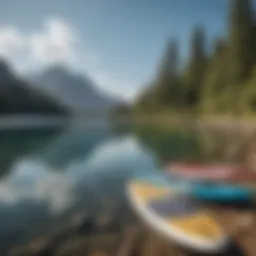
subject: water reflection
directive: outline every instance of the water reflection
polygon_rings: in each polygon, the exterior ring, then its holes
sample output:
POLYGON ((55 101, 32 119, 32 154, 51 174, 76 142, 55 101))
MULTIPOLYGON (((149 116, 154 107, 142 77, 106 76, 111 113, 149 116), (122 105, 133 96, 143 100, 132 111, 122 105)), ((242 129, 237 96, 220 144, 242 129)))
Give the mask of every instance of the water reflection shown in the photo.
POLYGON ((161 127, 145 127, 141 126, 136 128, 134 132, 138 135, 138 137, 140 142, 152 150, 156 155, 158 159, 161 164, 165 164, 169 161, 193 161, 204 158, 204 146, 202 140, 198 141, 199 135, 191 132, 174 129, 165 128, 161 127))
POLYGON ((0 175, 2 175, 9 171, 10 166, 14 162, 19 158, 37 150, 45 144, 49 143, 53 139, 59 134, 60 130, 54 130, 41 130, 40 131, 36 130, 10 131, 3 131, 5 130, 0 131, 0 175))
MULTIPOLYGON (((126 213, 126 200, 124 192, 125 182, 137 171, 155 171, 160 159, 164 157, 175 157, 183 152, 188 155, 192 153, 186 148, 194 149, 194 141, 186 138, 181 139, 178 134, 171 134, 167 139, 167 135, 161 136, 156 132, 149 134, 124 132, 115 134, 109 127, 91 129, 80 129, 70 130, 54 136, 31 153, 15 158, 13 153, 13 162, 7 175, 0 180, 0 240, 19 241, 19 239, 24 238, 40 226, 46 226, 57 218, 69 213, 80 211, 93 215, 110 211, 114 208, 118 208, 126 213), (163 148, 157 145, 165 145, 163 148), (175 148, 178 144, 180 148, 175 148)), ((35 144, 40 143, 36 141, 30 144, 35 144)), ((38 139, 40 142, 40 134, 38 139)))
POLYGON ((122 190, 125 181, 128 175, 136 168, 151 168, 154 164, 153 157, 143 149, 134 136, 130 135, 116 137, 109 131, 105 130, 101 132, 99 131, 85 132, 79 131, 63 134, 53 140, 37 152, 21 159, 19 157, 9 169, 9 174, 0 181, 0 216, 5 223, 0 223, 2 234, 6 239, 11 239, 14 231, 16 237, 23 238, 34 228, 43 223, 48 222, 57 215, 64 214, 67 210, 82 208, 85 210, 95 211, 109 208, 113 203, 118 201, 123 194, 118 192, 122 190), (8 214, 10 218, 3 218, 8 214), (31 223, 28 219, 32 219, 31 223))
POLYGON ((43 202, 39 202, 27 199, 27 200, 24 199, 12 204, 1 202, 0 205, 0 255, 6 255, 6 250, 16 244, 20 242, 25 241, 30 238, 29 234, 34 231, 35 227, 39 227, 39 223, 41 225, 50 219, 50 213, 48 209, 47 204, 43 202))
POLYGON ((78 161, 83 158, 91 152, 94 148, 113 136, 110 130, 103 130, 97 129, 95 130, 83 131, 77 130, 79 131, 70 131, 63 134, 54 140, 51 144, 46 147, 42 148, 40 154, 37 155, 44 161, 50 164, 52 168, 56 169, 64 170, 68 164, 78 161))

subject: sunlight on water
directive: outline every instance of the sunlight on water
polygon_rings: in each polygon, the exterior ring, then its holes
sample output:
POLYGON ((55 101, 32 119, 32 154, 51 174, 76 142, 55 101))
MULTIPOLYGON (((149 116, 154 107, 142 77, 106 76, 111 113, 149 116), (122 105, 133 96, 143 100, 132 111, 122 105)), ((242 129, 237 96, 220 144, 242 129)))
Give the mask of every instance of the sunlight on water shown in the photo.
MULTIPOLYGON (((150 156, 149 152, 145 152, 134 136, 124 137, 125 138, 112 139, 102 144, 97 147, 87 156, 85 160, 80 162, 80 167, 78 162, 75 162, 76 168, 80 169, 84 173, 93 172, 95 176, 99 172, 106 172, 109 174, 114 171, 118 171, 123 172, 128 169, 129 170, 136 168, 138 168, 141 164, 143 168, 152 168, 154 163, 152 153, 150 156)), ((68 170, 73 170, 72 164, 66 168, 68 170)))

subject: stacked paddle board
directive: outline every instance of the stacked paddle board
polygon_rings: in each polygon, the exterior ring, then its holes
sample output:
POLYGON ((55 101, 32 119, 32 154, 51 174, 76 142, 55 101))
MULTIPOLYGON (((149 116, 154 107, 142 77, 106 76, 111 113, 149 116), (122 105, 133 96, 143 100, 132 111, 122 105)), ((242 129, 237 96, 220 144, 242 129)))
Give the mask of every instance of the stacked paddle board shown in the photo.
POLYGON ((171 187, 164 185, 162 181, 156 177, 156 183, 153 182, 153 177, 143 179, 143 177, 137 178, 136 177, 127 184, 127 194, 132 206, 142 219, 156 231, 177 243, 188 248, 203 252, 217 252, 221 251, 226 247, 228 239, 221 229, 217 222, 210 215, 202 209, 187 196, 184 190, 171 189, 171 187))
POLYGON ((240 165, 234 164, 200 164, 178 163, 173 163, 166 166, 167 171, 166 178, 172 182, 176 180, 182 181, 190 184, 190 194, 199 199, 223 202, 252 202, 255 200, 256 190, 255 181, 256 183, 256 174, 250 172, 240 165))
POLYGON ((232 202, 237 203, 249 203, 253 202, 256 195, 256 187, 252 186, 253 187, 231 184, 227 184, 212 182, 203 182, 195 180, 183 179, 175 175, 172 175, 159 172, 160 173, 154 173, 142 175, 137 175, 136 179, 144 181, 145 179, 153 184, 157 184, 160 186, 164 186, 180 192, 196 199, 209 201, 213 202, 230 203, 232 202))
POLYGON ((211 164, 189 163, 174 163, 176 162, 167 164, 165 168, 167 172, 182 178, 193 180, 202 181, 222 182, 229 183, 245 183, 256 182, 256 174, 248 170, 245 166, 238 164, 229 163, 215 164, 211 164))

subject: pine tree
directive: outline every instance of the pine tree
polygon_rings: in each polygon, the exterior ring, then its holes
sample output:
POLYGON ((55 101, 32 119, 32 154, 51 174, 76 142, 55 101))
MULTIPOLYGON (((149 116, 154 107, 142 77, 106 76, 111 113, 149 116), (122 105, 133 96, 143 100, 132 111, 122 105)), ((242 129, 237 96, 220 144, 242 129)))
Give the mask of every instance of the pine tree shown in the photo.
POLYGON ((241 111, 243 111, 243 113, 255 113, 256 109, 256 86, 255 88, 256 80, 256 67, 252 73, 251 77, 245 85, 244 87, 245 87, 242 91, 240 95, 240 103, 241 111))
POLYGON ((152 111, 157 109, 157 103, 155 95, 155 82, 149 83, 146 87, 135 101, 134 106, 135 104, 135 109, 141 111, 152 111))
POLYGON ((162 60, 160 66, 157 76, 156 81, 156 86, 154 92, 159 105, 166 106, 170 106, 175 105, 175 94, 177 90, 177 80, 178 74, 177 76, 178 62, 178 45, 176 39, 172 38, 168 43, 162 60))
POLYGON ((256 25, 254 21, 252 12, 253 8, 252 4, 252 0, 231 0, 228 35, 224 40, 219 40, 214 48, 213 55, 208 59, 205 48, 205 33, 203 27, 196 27, 193 32, 190 44, 190 54, 187 65, 180 76, 178 69, 178 46, 175 39, 171 39, 168 43, 156 77, 149 93, 144 94, 143 102, 162 108, 167 106, 172 108, 179 109, 183 103, 186 110, 199 111, 199 110, 222 113, 225 112, 242 113, 245 109, 256 110, 256 91, 254 94, 254 88, 256 61, 256 50, 254 49, 256 44, 256 25))
POLYGON ((213 54, 209 63, 208 68, 205 73, 204 82, 200 99, 201 103, 201 111, 208 113, 217 113, 215 112, 223 113, 227 108, 226 104, 227 100, 227 76, 226 72, 227 62, 227 46, 226 42, 222 39, 218 39, 216 42, 213 54))
MULTIPOLYGON (((229 61, 228 68, 229 78, 228 82, 230 89, 233 95, 230 95, 233 100, 231 101, 236 102, 235 106, 230 107, 239 107, 238 101, 241 90, 247 79, 249 79, 254 65, 254 54, 252 53, 253 45, 253 25, 252 4, 251 0, 233 0, 232 2, 230 14, 229 35, 229 61)), ((235 109, 235 113, 240 110, 235 109)))
POLYGON ((205 38, 204 29, 201 27, 197 27, 193 32, 192 36, 191 45, 191 52, 189 61, 187 69, 185 75, 184 79, 185 87, 185 103, 191 110, 191 107, 194 111, 197 107, 201 93, 201 90, 203 85, 203 81, 207 63, 206 59, 205 48, 205 38))

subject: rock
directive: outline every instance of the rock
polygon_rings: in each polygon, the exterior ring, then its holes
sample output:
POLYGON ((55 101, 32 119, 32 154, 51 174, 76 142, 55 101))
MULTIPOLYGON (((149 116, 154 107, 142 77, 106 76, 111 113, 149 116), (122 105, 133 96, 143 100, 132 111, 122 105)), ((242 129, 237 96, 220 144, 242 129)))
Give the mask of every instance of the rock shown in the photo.
POLYGON ((254 225, 254 215, 250 213, 248 213, 241 215, 237 220, 237 222, 235 226, 235 235, 239 235, 244 234, 244 233, 249 231, 254 225))
POLYGON ((76 230, 81 236, 81 234, 88 235, 92 234, 96 231, 96 227, 94 218, 90 217, 87 218, 81 221, 81 223, 77 226, 76 230))
POLYGON ((88 216, 84 213, 79 213, 75 215, 71 221, 71 226, 75 228, 76 227, 78 227, 84 223, 88 218, 88 216))
POLYGON ((108 256, 105 252, 99 251, 92 251, 94 252, 89 252, 88 256, 108 256))

